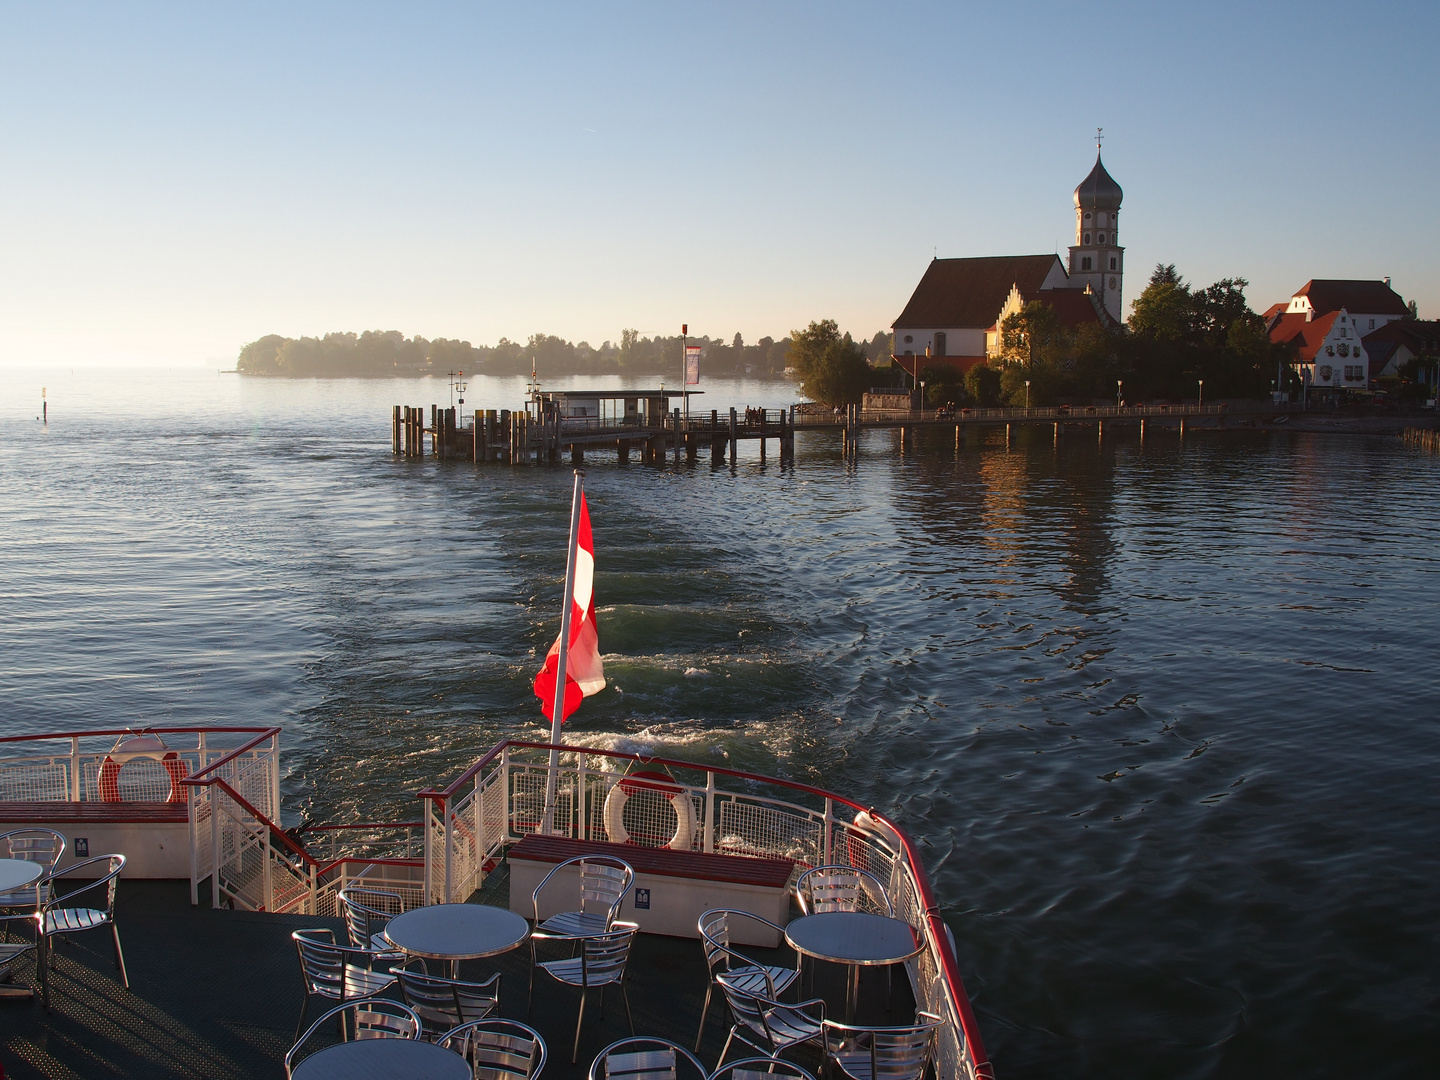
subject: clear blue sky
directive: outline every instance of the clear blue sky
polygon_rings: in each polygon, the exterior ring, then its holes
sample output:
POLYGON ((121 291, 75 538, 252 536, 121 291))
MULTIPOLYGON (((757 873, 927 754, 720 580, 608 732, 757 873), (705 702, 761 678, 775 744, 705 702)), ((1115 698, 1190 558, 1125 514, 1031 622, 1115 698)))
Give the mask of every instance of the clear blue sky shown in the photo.
POLYGON ((1434 4, 766 4, 226 5, 7 5, 0 43, 0 363, 215 363, 257 336, 381 328, 488 343, 540 331, 597 344, 622 330, 777 337, 822 316, 866 337, 895 319, 930 257, 1047 252, 1070 243, 1073 188, 1093 163, 1093 128, 1105 127, 1105 163, 1125 190, 1126 310, 1156 262, 1172 262, 1194 283, 1243 275, 1257 311, 1315 277, 1390 277, 1427 317, 1440 316, 1438 180, 1440 173, 1440 5, 1434 4))

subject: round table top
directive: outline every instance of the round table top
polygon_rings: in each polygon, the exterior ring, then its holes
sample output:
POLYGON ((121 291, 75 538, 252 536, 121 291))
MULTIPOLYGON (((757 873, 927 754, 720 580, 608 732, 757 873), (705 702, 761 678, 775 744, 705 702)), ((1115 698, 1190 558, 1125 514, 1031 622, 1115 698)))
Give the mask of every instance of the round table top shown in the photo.
POLYGON ((506 909, 483 905, 459 903, 431 905, 412 909, 391 919, 383 932, 385 939, 395 947, 409 954, 430 959, 466 960, 492 956, 517 947, 529 934, 529 925, 523 917, 506 909))
POLYGON ((370 1038, 331 1045, 304 1058, 293 1069, 294 1080, 470 1080, 472 1075, 469 1063, 459 1054, 431 1043, 413 1039, 391 1038, 370 1038))
POLYGON ((44 867, 38 863, 22 859, 0 859, 0 892, 9 892, 34 883, 44 873, 44 867))
POLYGON ((797 951, 812 957, 852 965, 880 965, 898 963, 918 954, 922 945, 914 929, 901 920, 866 912, 824 912, 798 918, 790 922, 785 929, 786 939, 797 951))

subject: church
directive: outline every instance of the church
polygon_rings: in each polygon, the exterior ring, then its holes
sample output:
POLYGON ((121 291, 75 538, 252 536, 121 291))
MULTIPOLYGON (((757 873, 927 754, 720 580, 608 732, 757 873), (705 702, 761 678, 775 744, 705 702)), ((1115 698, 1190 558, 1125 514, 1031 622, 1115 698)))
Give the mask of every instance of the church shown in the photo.
POLYGON ((967 258, 933 259, 893 328, 894 360, 914 377, 927 365, 945 364, 965 371, 999 351, 1000 326, 1007 317, 1035 299, 1050 305, 1068 329, 1095 322, 1108 328, 1122 324, 1123 250, 1119 243, 1118 218, 1123 192, 1103 166, 1097 145, 1097 159, 1090 173, 1074 190, 1075 242, 1068 251, 1068 266, 1055 254, 967 258))

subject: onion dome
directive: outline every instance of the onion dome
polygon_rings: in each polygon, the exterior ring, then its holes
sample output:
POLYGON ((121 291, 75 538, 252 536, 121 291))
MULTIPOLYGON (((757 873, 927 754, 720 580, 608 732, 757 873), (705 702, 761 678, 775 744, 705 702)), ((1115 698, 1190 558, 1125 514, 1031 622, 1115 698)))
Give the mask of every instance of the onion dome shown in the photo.
POLYGON ((1078 185, 1074 192, 1074 203, 1077 209, 1114 211, 1119 209, 1123 196, 1122 190, 1105 169, 1097 151, 1097 160, 1089 175, 1078 185))

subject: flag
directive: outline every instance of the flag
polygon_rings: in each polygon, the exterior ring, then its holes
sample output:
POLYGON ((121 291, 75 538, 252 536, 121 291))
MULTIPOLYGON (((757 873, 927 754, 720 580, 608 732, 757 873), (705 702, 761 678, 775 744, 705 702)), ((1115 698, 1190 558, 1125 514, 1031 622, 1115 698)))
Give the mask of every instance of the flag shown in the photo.
MULTIPOLYGON (((583 698, 594 694, 605 687, 603 666, 598 647, 593 591, 594 550, 587 504, 582 490, 576 540, 577 544, 564 701, 562 721, 575 711, 583 698)), ((534 680, 534 692, 541 701, 543 714, 553 721, 553 714, 560 643, 558 634, 546 657, 545 664, 534 680)))
POLYGON ((700 354, 702 350, 701 346, 685 346, 685 374, 686 385, 699 385, 700 380, 699 369, 700 354))

